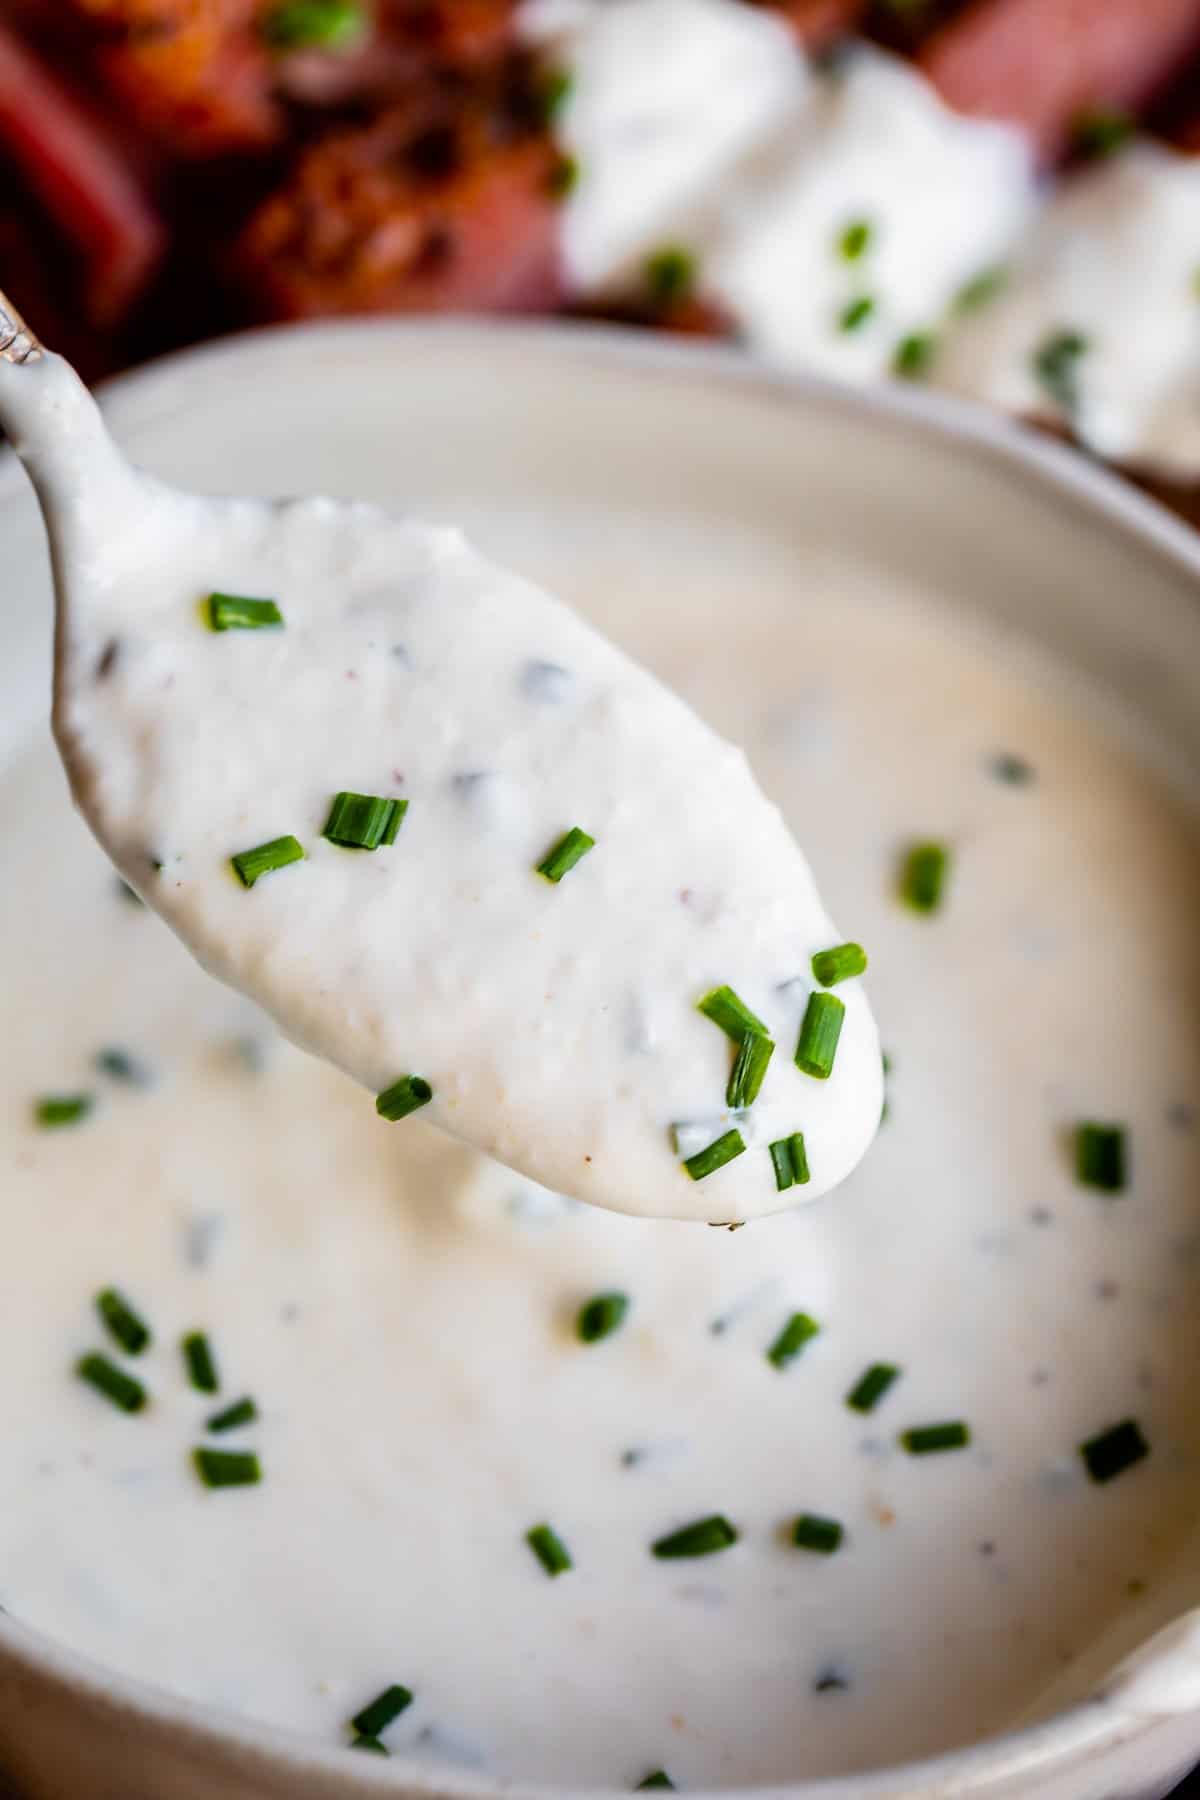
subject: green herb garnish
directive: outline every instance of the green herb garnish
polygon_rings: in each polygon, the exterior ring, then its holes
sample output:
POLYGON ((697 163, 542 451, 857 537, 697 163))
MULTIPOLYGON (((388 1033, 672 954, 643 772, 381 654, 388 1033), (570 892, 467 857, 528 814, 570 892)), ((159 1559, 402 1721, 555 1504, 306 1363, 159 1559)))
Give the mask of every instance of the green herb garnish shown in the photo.
POLYGON ((110 1046, 98 1051, 94 1060, 97 1070, 117 1081, 136 1087, 149 1086, 151 1078, 147 1067, 122 1048, 110 1046))
POLYGON ((82 1122, 92 1111, 94 1104, 93 1095, 86 1093, 43 1096, 34 1103, 34 1119, 42 1129, 54 1129, 82 1122))
POLYGON ((1072 415, 1078 406, 1079 396, 1078 382, 1080 362, 1089 348, 1089 340, 1076 329, 1059 329, 1050 333, 1034 351, 1031 360, 1032 372, 1045 393, 1065 414, 1072 415))
POLYGON ((554 1577, 570 1570, 574 1567, 569 1551, 549 1524, 543 1523, 531 1529, 526 1535, 526 1541, 549 1576, 554 1577))
POLYGON ((849 222, 840 232, 837 239, 838 254, 845 261, 851 263, 860 260, 872 245, 874 233, 874 227, 868 219, 859 218, 849 222))
POLYGON ((776 1369, 783 1370, 798 1357, 806 1344, 820 1332, 820 1326, 811 1316, 803 1312, 796 1312, 791 1315, 766 1353, 766 1358, 776 1369))
POLYGON ((213 1433, 220 1434, 240 1427, 255 1421, 259 1417, 255 1401, 251 1397, 246 1396, 209 1417, 206 1422, 206 1429, 213 1433))
POLYGON ((775 1046, 771 1039, 756 1032, 748 1032, 742 1037, 727 1086, 726 1104, 732 1111, 750 1107, 758 1096, 775 1046))
POLYGON ((660 1789, 675 1791, 675 1784, 663 1769, 658 1769, 649 1773, 637 1785, 634 1791, 644 1791, 660 1789))
POLYGON ((657 304, 665 306, 680 302, 689 296, 694 287, 697 273, 697 262, 694 254, 683 246, 666 246, 650 256, 644 266, 645 281, 651 296, 657 304))
POLYGON ((560 117, 574 89, 574 76, 564 68, 546 71, 539 84, 539 98, 545 123, 550 124, 560 117))
POLYGON ((1076 151, 1085 156, 1102 157, 1110 155, 1127 142, 1136 131, 1136 121, 1130 113, 1120 108, 1098 107, 1079 114, 1074 120, 1072 130, 1072 143, 1076 151))
POLYGON ((146 1405, 147 1392, 139 1381, 117 1366, 105 1354, 94 1352, 82 1356, 75 1366, 77 1375, 122 1410, 129 1413, 138 1412, 146 1405))
POLYGON ((261 1468, 256 1452, 219 1450, 207 1447, 196 1447, 192 1453, 192 1462, 204 1486, 214 1489, 258 1484, 261 1480, 261 1468))
POLYGON ((1075 1164, 1077 1178, 1081 1184, 1107 1192, 1119 1192, 1125 1188, 1127 1179, 1126 1133, 1121 1125, 1083 1122, 1075 1130, 1075 1164))
POLYGON ((770 1143, 769 1152, 774 1170, 777 1192, 787 1191, 792 1185, 804 1185, 811 1179, 803 1133, 795 1133, 784 1139, 770 1143))
POLYGON ((361 1751, 382 1755, 386 1757, 391 1755, 384 1743, 377 1738, 362 1735, 358 1735, 351 1740, 350 1748, 361 1751))
POLYGON ((897 1366, 883 1363, 871 1364, 846 1397, 846 1406, 861 1413, 872 1412, 902 1372, 897 1366))
POLYGON ((906 851, 901 864, 899 884, 900 899, 914 911, 932 913, 940 907, 949 870, 950 852, 944 844, 932 842, 914 844, 906 851))
POLYGON ((559 157, 550 171, 547 180, 547 190, 553 198, 565 199, 577 186, 581 176, 580 166, 576 157, 569 155, 564 155, 559 157))
POLYGON ((838 315, 838 330, 844 334, 857 332, 874 314, 876 305, 875 301, 870 295, 859 295, 847 303, 838 315))
POLYGON ((651 1552, 656 1558, 666 1560, 701 1557, 727 1549, 737 1542, 738 1534, 734 1526, 722 1515, 710 1515, 681 1528, 655 1541, 651 1546, 651 1552))
POLYGON ((857 943, 846 943, 814 954, 811 963, 813 978, 823 987, 830 988, 847 979, 862 975, 867 969, 868 961, 865 951, 857 943))
POLYGON ((232 856, 231 863, 242 885, 249 890, 262 875, 304 859, 305 852, 295 836, 287 835, 232 856))
POLYGON ((750 1010, 730 986, 721 986, 711 991, 697 1003, 697 1009, 723 1030, 739 1046, 745 1035, 751 1033, 769 1038, 767 1027, 750 1010))
POLYGON ((980 272, 961 288, 952 303, 952 311, 959 315, 969 314, 979 310, 999 296, 1008 283, 1010 272, 1006 266, 996 265, 980 272))
POLYGON ((900 1434, 899 1441, 909 1454, 919 1455, 967 1448, 970 1442, 969 1428, 964 1421, 953 1421, 908 1429, 900 1434))
POLYGON ((1094 1483, 1102 1484, 1112 1479, 1149 1455, 1149 1445, 1136 1421, 1128 1418, 1079 1445, 1079 1452, 1083 1459, 1089 1476, 1094 1483))
POLYGON ((414 1697, 411 1691, 401 1684, 391 1684, 349 1721, 350 1728, 361 1738, 376 1739, 411 1705, 414 1697))
POLYGON ((260 26, 263 38, 271 49, 281 54, 307 49, 342 50, 354 47, 366 33, 367 16, 359 0, 283 0, 267 13, 260 26))
POLYGON ((907 335, 899 340, 893 352, 891 367, 893 374, 901 379, 916 380, 927 374, 933 362, 937 349, 937 340, 934 334, 917 332, 907 335))
POLYGON ((219 1390, 219 1382, 215 1362, 207 1336, 203 1332, 195 1331, 185 1336, 181 1342, 181 1349, 191 1385, 200 1392, 211 1394, 219 1390))
POLYGON ((343 847, 356 848, 372 851, 394 843, 408 808, 408 800, 364 795, 342 790, 334 798, 322 835, 327 840, 343 847))
POLYGON ((278 606, 273 599, 260 599, 215 592, 209 595, 207 605, 211 629, 217 633, 233 629, 259 629, 282 626, 284 621, 278 606))
POLYGON ((843 1540, 844 1528, 840 1522, 820 1515, 805 1513, 797 1518, 793 1527, 792 1542, 797 1547, 827 1555, 836 1552, 843 1540))
POLYGON ((430 1102, 433 1096, 433 1089, 425 1079, 415 1075, 408 1075, 401 1078, 376 1097, 376 1112, 383 1118, 391 1122, 397 1122, 430 1102))
POLYGON ((628 1296, 622 1292, 611 1291, 598 1294, 585 1303, 578 1313, 576 1323, 577 1335, 582 1342, 589 1344, 597 1342, 616 1332, 624 1321, 630 1304, 628 1296))
POLYGON ((535 870, 552 883, 558 884, 565 874, 574 868, 594 846, 595 840, 579 827, 572 827, 555 845, 535 870))
POLYGON ((803 1072, 817 1079, 828 1079, 832 1071, 845 1016, 845 1004, 835 995, 821 991, 810 995, 801 1027, 794 1059, 796 1066, 803 1072))
POLYGON ((95 1304, 100 1317, 110 1334, 127 1354, 136 1356, 146 1349, 151 1340, 151 1331, 116 1288, 107 1288, 96 1295, 95 1304))
POLYGON ((700 1181, 743 1153, 747 1149, 740 1132, 735 1129, 731 1129, 700 1151, 684 1160, 682 1165, 693 1181, 700 1181))

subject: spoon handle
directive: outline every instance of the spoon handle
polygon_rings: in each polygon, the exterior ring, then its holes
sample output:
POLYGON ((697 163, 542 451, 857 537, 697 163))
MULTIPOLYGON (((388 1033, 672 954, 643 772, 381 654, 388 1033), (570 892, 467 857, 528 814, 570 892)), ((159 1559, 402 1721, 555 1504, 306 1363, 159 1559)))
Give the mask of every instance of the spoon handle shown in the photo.
POLYGON ((26 325, 19 312, 0 289, 0 359, 15 364, 22 364, 41 357, 43 353, 41 344, 35 335, 26 325))

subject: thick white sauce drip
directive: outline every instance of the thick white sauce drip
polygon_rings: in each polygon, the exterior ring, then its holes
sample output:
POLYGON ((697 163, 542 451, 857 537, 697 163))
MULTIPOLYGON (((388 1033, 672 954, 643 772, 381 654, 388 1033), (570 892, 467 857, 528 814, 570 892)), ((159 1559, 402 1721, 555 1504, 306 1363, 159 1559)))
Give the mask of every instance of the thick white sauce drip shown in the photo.
POLYGON ((317 499, 283 504, 183 497, 104 459, 85 397, 65 363, 52 359, 0 371, 21 446, 56 479, 64 441, 66 482, 84 481, 92 458, 106 504, 68 517, 57 545, 58 578, 68 606, 59 634, 55 726, 78 799, 109 855, 210 971, 267 1006, 292 1037, 377 1092, 414 1073, 434 1088, 427 1118, 549 1186, 619 1211, 736 1222, 827 1191, 850 1173, 874 1135, 883 1098, 879 1040, 859 981, 838 988, 846 1016, 831 1077, 818 1081, 793 1064, 816 952, 841 942, 779 811, 760 795, 743 753, 718 738, 682 702, 563 606, 475 553, 458 532, 394 520, 372 508, 317 499), (778 1047, 754 1106, 731 1115, 725 1097, 736 1046, 696 1005, 724 983, 770 1028, 778 1047), (320 835, 339 790, 408 800, 398 842, 372 853, 335 846, 320 835), (201 621, 200 603, 212 590, 277 600, 285 628, 214 633, 201 621), (241 887, 230 857, 290 833, 305 847, 305 859, 241 887), (574 825, 596 838, 596 848, 556 886, 535 867, 574 825), (812 1181, 779 1193, 767 1146, 803 1132, 812 1181), (736 1127, 746 1152, 702 1181, 691 1179, 681 1161, 736 1127), (62 434, 75 407, 83 437, 62 434))

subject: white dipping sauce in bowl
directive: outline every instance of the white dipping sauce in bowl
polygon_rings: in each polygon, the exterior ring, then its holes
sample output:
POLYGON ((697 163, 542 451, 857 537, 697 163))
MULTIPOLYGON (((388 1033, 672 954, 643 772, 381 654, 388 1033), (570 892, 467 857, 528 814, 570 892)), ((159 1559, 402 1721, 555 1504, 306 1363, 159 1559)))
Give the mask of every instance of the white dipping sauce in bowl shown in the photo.
MULTIPOLYGON (((392 1682, 415 1697, 383 1734, 394 1758, 567 1786, 627 1789, 660 1768, 682 1789, 787 1782, 947 1751, 1087 1693, 1114 1659, 1188 1603, 1173 1571, 1196 1509, 1200 1050, 1200 863, 1181 716, 1195 631, 1115 533, 1110 563, 1145 578, 1124 611, 1072 579, 1048 543, 1035 581, 1015 543, 1023 496, 978 477, 987 519, 954 487, 896 492, 897 447, 866 454, 832 401, 805 437, 786 408, 704 384, 649 374, 686 358, 535 351, 537 336, 315 333, 218 353, 174 425, 145 417, 136 453, 167 475, 221 486, 345 487, 463 517, 490 549, 555 587, 746 751, 872 957, 872 993, 891 1063, 886 1124, 840 1196, 737 1232, 610 1216, 566 1203, 410 1120, 393 1132, 346 1079, 284 1044, 242 1003, 198 973, 154 917, 128 902, 69 807, 46 740, 15 742, 1 783, 0 953, 8 1024, 0 1124, 8 1353, 0 1362, 0 1605, 57 1641, 184 1696, 338 1745, 351 1716, 392 1682), (951 852, 940 909, 921 915, 899 904, 895 880, 907 846, 931 839, 951 852), (1078 1182, 1075 1129, 1086 1120, 1123 1128, 1124 1186, 1078 1182), (127 1416, 71 1373, 93 1347, 146 1387, 151 1403, 127 1416), (260 1484, 208 1490, 189 1460, 196 1446, 258 1454, 260 1484), (137 1357, 107 1338, 93 1296, 117 1285, 154 1332, 137 1357), (475 447, 385 468, 386 450, 436 415, 452 448, 475 417, 475 447), (662 1538, 717 1514, 738 1541, 693 1559, 653 1555, 662 1538), (178 1344, 193 1329, 208 1333, 222 1385, 215 1396, 190 1387, 178 1344), (326 446, 304 440, 321 407, 295 390, 303 367, 348 409, 326 446), (260 421, 218 458, 238 381, 255 368, 260 421), (617 1330, 581 1342, 580 1307, 607 1292, 629 1297, 617 1330), (45 1094, 91 1096, 86 1117, 47 1131, 32 1112, 45 1094), (846 1399, 874 1363, 901 1371, 869 1413, 846 1399), (552 1578, 525 1536, 550 1524, 574 1565, 552 1578), (906 1432, 963 1423, 965 1445, 912 1455, 906 1432), (575 394, 578 459, 566 469, 553 389, 575 394), (793 1542, 804 1513, 844 1528, 832 1554, 793 1542), (248 1394, 258 1419, 214 1437, 205 1419, 248 1394), (820 1326, 791 1359, 768 1354, 797 1312, 820 1326), (527 423, 505 460, 505 409, 517 394, 527 423), (610 459, 622 409, 634 433, 627 468, 610 459)), ((1028 532, 1049 539, 1048 507, 1030 488, 1028 532)))

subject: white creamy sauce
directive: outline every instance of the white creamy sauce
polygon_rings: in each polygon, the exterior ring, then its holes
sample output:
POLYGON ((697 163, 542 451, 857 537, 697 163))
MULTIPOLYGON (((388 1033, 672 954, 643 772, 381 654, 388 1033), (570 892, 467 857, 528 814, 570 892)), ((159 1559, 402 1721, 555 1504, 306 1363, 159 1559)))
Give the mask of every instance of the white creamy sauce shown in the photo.
POLYGON ((1004 291, 949 336, 936 372, 940 384, 1008 410, 1053 416, 1073 426, 1083 441, 1103 456, 1156 466, 1184 478, 1200 470, 1200 160, 1148 142, 1134 144, 1066 183, 1048 202, 1035 228, 1020 247, 1004 291), (1067 392, 1059 398, 1035 372, 1039 353, 1061 333, 1077 333, 1085 343, 1067 371, 1067 392))
POLYGON ((265 1005, 293 1038, 379 1092, 414 1074, 434 1090, 427 1118, 539 1181, 611 1209, 720 1222, 740 1221, 828 1191, 853 1169, 874 1135, 883 1101, 879 1040, 858 979, 822 1002, 845 1015, 827 1080, 794 1062, 814 988, 813 954, 842 943, 779 811, 759 793, 746 760, 658 682, 558 602, 476 554, 456 531, 395 520, 372 508, 317 499, 280 504, 180 496, 127 469, 102 439, 92 403, 63 362, 50 357, 18 368, 0 364, 0 391, 20 447, 66 514, 55 548, 67 608, 59 633, 54 725, 80 804, 115 863, 210 971, 265 1005), (730 1085, 737 1045, 697 1004, 725 985, 767 1026, 777 1046, 759 1092, 741 1101, 730 1085), (328 841, 322 834, 339 791, 403 800, 408 807, 395 843, 368 852, 328 841), (275 600, 283 626, 213 632, 200 613, 211 591, 275 600), (290 834, 304 857, 241 886, 230 859, 290 834), (575 826, 596 844, 558 883, 536 872, 546 855, 575 826), (803 1135, 809 1178, 780 1190, 769 1145, 803 1135), (701 1177, 684 1163, 732 1132, 738 1156, 701 1177))
POLYGON ((968 632, 956 607, 855 562, 706 532, 696 547, 608 515, 590 536, 537 519, 541 575, 748 750, 765 783, 861 922, 892 1065, 887 1122, 840 1201, 758 1222, 735 1235, 602 1214, 537 1188, 414 1118, 396 1131, 375 1121, 350 1080, 294 1049, 231 991, 205 979, 151 914, 128 903, 70 805, 48 741, 11 760, 0 786, 0 973, 7 1004, 0 1103, 0 1204, 10 1282, 0 1372, 0 1605, 64 1642, 176 1691, 337 1744, 352 1714, 391 1681, 411 1687, 414 1703, 385 1734, 393 1755, 566 1784, 627 1790, 657 1767, 689 1789, 858 1769, 955 1745, 1036 1713, 1079 1656, 1135 1607, 1150 1631, 1171 1617, 1170 1559, 1193 1525, 1198 1462, 1200 1087, 1200 865, 1195 814, 1136 754, 1103 704, 1003 637, 968 632), (156 1334, 142 1357, 113 1357, 151 1391, 146 1411, 126 1417, 71 1376, 79 1352, 106 1343, 92 1297, 110 1282, 121 1286, 156 1334), (261 1486, 207 1492, 187 1460, 209 1412, 247 1392, 261 1417, 223 1445, 259 1452, 261 1486), (1077 1185, 1066 1137, 1080 1117, 1119 1120, 1130 1135, 1130 1185, 1111 1196, 1077 1185), (953 878, 942 911, 922 919, 895 902, 897 848, 929 833, 953 845, 953 878), (1150 1455, 1103 1487, 1089 1483, 1076 1446, 1132 1416, 1150 1455), (735 1547, 691 1563, 653 1558, 656 1538, 717 1511, 740 1532, 735 1547), (187 1387, 177 1340, 198 1326, 209 1332, 223 1387, 212 1399, 187 1387), (913 1458, 897 1442, 905 1428, 957 1418, 971 1426, 967 1450, 913 1458), (629 1295, 623 1328, 600 1343, 578 1341, 577 1309, 603 1290, 629 1295), (38 1131, 30 1107, 52 1091, 93 1093, 93 1112, 75 1127, 38 1131), (794 1548, 789 1528, 803 1510, 839 1519, 847 1536, 831 1557, 794 1548), (793 1310, 809 1312, 821 1331, 783 1371, 764 1354, 793 1310), (874 1413, 851 1412, 843 1397, 874 1361, 903 1371, 874 1413), (575 1566, 552 1581, 523 1540, 542 1521, 555 1527, 575 1566), (145 1068, 146 1086, 99 1076, 92 1059, 115 1045, 145 1068), (1031 781, 997 780, 997 754, 1023 759, 1031 781))

